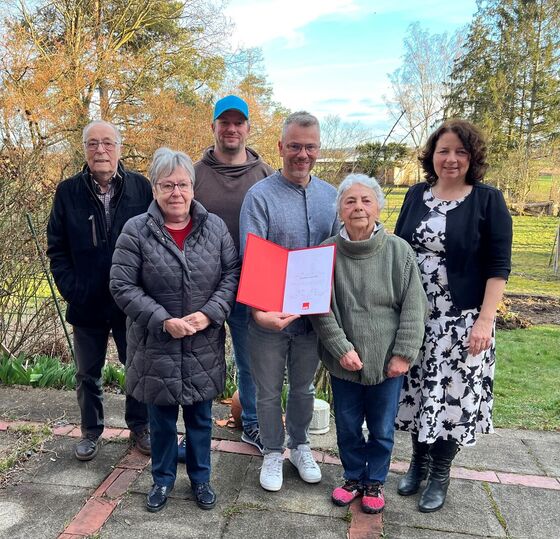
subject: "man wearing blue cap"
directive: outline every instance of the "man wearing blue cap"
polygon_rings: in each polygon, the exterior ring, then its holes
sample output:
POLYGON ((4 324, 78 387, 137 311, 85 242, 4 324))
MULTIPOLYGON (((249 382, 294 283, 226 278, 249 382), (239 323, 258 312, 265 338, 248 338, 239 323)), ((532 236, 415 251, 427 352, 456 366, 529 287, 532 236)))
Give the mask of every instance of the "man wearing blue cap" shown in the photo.
MULTIPOLYGON (((203 157, 195 166, 196 180, 194 190, 195 199, 202 203, 208 211, 216 214, 224 220, 239 251, 239 214, 246 193, 255 183, 275 172, 272 168, 264 162, 254 150, 246 146, 246 141, 250 131, 248 104, 244 100, 234 95, 228 95, 215 103, 212 127, 215 143, 204 151, 203 157)), ((242 408, 243 441, 257 447, 262 453, 263 447, 260 439, 256 408, 255 386, 251 376, 248 336, 249 311, 246 306, 236 303, 228 320, 235 357, 239 395, 242 408)))

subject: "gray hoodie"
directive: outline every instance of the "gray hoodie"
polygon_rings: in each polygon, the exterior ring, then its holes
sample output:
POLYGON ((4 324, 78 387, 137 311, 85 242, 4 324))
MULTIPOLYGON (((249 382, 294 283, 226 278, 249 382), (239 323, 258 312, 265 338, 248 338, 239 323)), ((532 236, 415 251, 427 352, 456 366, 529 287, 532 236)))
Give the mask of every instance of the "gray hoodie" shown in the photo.
POLYGON ((239 252, 239 216, 242 203, 249 188, 259 181, 273 173, 274 169, 262 161, 259 155, 250 148, 246 148, 247 154, 247 161, 240 165, 228 165, 217 160, 214 153, 214 147, 210 147, 205 150, 202 160, 195 164, 195 176, 194 195, 196 200, 201 203, 210 212, 216 214, 224 220, 233 239, 236 247, 239 252))

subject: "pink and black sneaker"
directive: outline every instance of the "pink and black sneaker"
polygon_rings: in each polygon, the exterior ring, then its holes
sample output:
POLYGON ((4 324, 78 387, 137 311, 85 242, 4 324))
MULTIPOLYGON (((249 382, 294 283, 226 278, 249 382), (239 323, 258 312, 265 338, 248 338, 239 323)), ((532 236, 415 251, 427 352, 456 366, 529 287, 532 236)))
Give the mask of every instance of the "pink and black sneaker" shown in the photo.
POLYGON ((373 484, 365 485, 363 488, 363 495, 361 503, 362 511, 371 514, 376 514, 383 511, 385 504, 383 489, 383 485, 380 483, 375 483, 373 484))
POLYGON ((346 506, 352 502, 356 498, 362 494, 362 487, 360 481, 356 480, 347 480, 343 486, 338 487, 333 490, 331 497, 334 504, 338 506, 346 506))

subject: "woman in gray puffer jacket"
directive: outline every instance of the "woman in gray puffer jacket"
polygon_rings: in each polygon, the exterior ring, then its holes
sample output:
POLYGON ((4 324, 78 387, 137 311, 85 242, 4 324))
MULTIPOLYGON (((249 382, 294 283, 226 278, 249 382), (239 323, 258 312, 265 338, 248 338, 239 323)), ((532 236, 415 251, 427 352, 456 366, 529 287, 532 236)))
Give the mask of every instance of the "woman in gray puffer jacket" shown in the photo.
POLYGON ((178 407, 182 406, 187 436, 187 471, 197 503, 203 510, 215 506, 216 497, 209 483, 210 476, 211 412, 212 399, 223 391, 225 379, 224 324, 234 302, 239 274, 238 255, 224 222, 193 199, 194 170, 190 158, 183 153, 161 148, 156 151, 150 171, 154 200, 146 213, 130 219, 126 224, 117 242, 113 258, 110 287, 115 301, 127 316, 127 393, 148 405, 151 432, 153 485, 147 497, 147 509, 152 512, 162 509, 175 482, 177 461, 177 435, 176 426, 178 407))

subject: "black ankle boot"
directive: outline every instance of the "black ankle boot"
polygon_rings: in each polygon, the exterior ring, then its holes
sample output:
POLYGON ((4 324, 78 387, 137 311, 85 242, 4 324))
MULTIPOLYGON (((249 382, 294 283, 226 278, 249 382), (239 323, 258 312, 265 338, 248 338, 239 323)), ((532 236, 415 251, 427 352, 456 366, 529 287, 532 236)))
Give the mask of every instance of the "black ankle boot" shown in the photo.
POLYGON ((427 477, 429 461, 429 445, 423 442, 419 442, 417 434, 412 434, 412 454, 409 468, 406 474, 400 479, 397 491, 399 495, 408 496, 415 494, 419 489, 421 482, 427 477))
POLYGON ((450 480, 450 470, 452 462, 459 449, 458 444, 453 440, 446 440, 438 439, 435 443, 430 446, 430 453, 429 476, 427 484, 421 496, 419 503, 419 508, 420 512, 433 512, 442 508, 444 504, 450 480))

